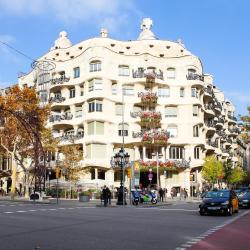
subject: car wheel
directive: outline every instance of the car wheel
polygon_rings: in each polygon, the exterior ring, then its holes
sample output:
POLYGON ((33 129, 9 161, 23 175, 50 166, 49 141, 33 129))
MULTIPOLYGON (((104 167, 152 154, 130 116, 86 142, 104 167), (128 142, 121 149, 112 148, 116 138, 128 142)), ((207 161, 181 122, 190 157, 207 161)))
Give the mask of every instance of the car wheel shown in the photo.
POLYGON ((229 209, 228 215, 231 216, 233 215, 233 210, 232 205, 229 209))
POLYGON ((205 213, 201 211, 199 212, 202 217, 203 215, 204 217, 205 213))
POLYGON ((233 212, 238 213, 239 212, 239 208, 237 206, 237 209, 233 212))

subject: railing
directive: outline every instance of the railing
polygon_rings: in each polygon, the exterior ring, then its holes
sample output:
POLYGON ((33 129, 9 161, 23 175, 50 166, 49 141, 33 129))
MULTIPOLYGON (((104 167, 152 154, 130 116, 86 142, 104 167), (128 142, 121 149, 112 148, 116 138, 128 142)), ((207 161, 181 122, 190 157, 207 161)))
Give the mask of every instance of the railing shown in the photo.
POLYGON ((65 134, 60 137, 58 137, 59 139, 63 141, 67 140, 71 141, 69 140, 75 140, 80 139, 84 137, 84 133, 79 133, 75 135, 67 134, 65 134))
POLYGON ((214 141, 207 139, 206 142, 207 144, 213 147, 218 147, 218 143, 214 141))
POLYGON ((205 76, 194 73, 190 73, 186 76, 187 80, 197 80, 204 81, 204 77, 205 76))
POLYGON ((59 103, 63 102, 67 99, 64 97, 60 96, 56 96, 54 97, 50 97, 49 102, 50 103, 54 102, 59 103))
POLYGON ((224 124, 225 120, 224 122, 224 119, 219 118, 216 124, 220 123, 223 124, 224 124))
POLYGON ((225 132, 223 131, 216 130, 216 132, 218 135, 223 137, 224 138, 228 137, 227 136, 225 132))
POLYGON ((212 103, 206 103, 208 104, 204 104, 205 111, 206 110, 213 110, 214 107, 212 103))
POLYGON ((215 121, 205 121, 205 125, 208 127, 215 127, 216 123, 215 121))
POLYGON ((64 115, 51 115, 49 118, 49 122, 54 122, 64 120, 70 120, 74 117, 73 116, 72 114, 68 114, 64 115))
POLYGON ((233 116, 229 115, 228 114, 228 118, 232 120, 237 121, 237 118, 233 116))
POLYGON ((71 79, 70 78, 65 76, 66 75, 62 75, 62 76, 58 78, 54 78, 49 81, 51 81, 51 85, 55 85, 65 83, 63 82, 67 82, 71 79))
POLYGON ((161 72, 160 70, 158 74, 156 71, 138 70, 134 71, 133 69, 132 74, 133 78, 157 78, 163 80, 164 80, 163 74, 162 70, 161 72))
POLYGON ((212 95, 213 93, 213 91, 209 88, 204 88, 204 91, 209 94, 212 95))
POLYGON ((239 133, 241 131, 237 128, 234 128, 230 129, 231 128, 228 129, 230 133, 239 133))

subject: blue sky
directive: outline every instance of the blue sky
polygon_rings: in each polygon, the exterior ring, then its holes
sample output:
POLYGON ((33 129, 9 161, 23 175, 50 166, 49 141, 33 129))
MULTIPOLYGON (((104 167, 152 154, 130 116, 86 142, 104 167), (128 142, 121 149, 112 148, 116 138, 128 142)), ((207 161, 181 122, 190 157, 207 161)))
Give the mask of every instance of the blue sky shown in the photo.
MULTIPOLYGON (((35 59, 47 52, 52 46, 60 31, 66 30, 70 39, 74 44, 82 40, 97 36, 101 27, 107 27, 111 38, 122 40, 136 39, 139 33, 140 22, 143 17, 151 17, 154 23, 153 30, 159 39, 174 40, 181 38, 188 50, 201 58, 206 73, 212 74, 216 85, 225 92, 227 96, 236 106, 238 114, 245 114, 247 105, 250 105, 250 65, 249 61, 250 57, 250 1, 245 0, 137 0, 7 0, 0 0, 0 40, 7 43, 35 59)), ((17 72, 29 72, 31 61, 5 47, 0 44, 0 87, 4 87, 17 82, 17 72)))

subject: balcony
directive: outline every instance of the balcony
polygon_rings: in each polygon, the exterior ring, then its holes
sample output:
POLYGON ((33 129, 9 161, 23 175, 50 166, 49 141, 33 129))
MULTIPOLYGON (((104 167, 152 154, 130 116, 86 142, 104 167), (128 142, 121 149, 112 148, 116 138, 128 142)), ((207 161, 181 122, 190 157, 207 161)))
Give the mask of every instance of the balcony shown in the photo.
POLYGON ((65 82, 69 82, 70 78, 71 77, 67 77, 64 75, 59 76, 61 77, 51 79, 51 81, 50 79, 51 83, 52 87, 54 85, 59 85, 64 83, 65 82))
POLYGON ((69 120, 73 119, 73 115, 70 113, 66 113, 68 114, 58 115, 51 115, 49 118, 49 122, 55 123, 53 122, 59 122, 63 120, 69 120))
POLYGON ((204 81, 204 77, 205 76, 194 73, 190 73, 186 76, 187 80, 197 80, 204 81))
POLYGON ((239 134, 240 132, 239 128, 229 128, 228 131, 232 134, 239 134))
POLYGON ((133 78, 156 78, 162 80, 164 80, 163 73, 160 69, 158 74, 156 71, 148 71, 144 69, 141 70, 138 70, 134 71, 133 69, 132 74, 133 78))
POLYGON ((218 148, 218 143, 214 141, 210 140, 212 139, 207 139, 206 141, 207 145, 212 146, 210 147, 218 148))
POLYGON ((211 96, 213 95, 213 92, 211 88, 204 88, 204 93, 205 93, 211 96))
POLYGON ((237 118, 233 116, 229 115, 228 114, 228 118, 234 121, 237 121, 237 118))
POLYGON ((220 117, 216 123, 216 127, 217 126, 223 127, 224 122, 225 123, 224 119, 221 118, 220 117))
POLYGON ((205 125, 209 128, 212 128, 210 127, 215 128, 216 122, 213 120, 207 120, 209 121, 205 121, 205 125))
POLYGON ((158 99, 157 93, 155 93, 150 91, 146 91, 144 92, 140 92, 138 93, 138 97, 142 98, 141 99, 141 102, 144 104, 156 104, 158 99))
POLYGON ((72 141, 82 139, 84 137, 84 133, 79 133, 75 135, 69 134, 65 134, 57 138, 60 140, 63 141, 72 141))
POLYGON ((65 101, 67 99, 64 97, 60 96, 56 96, 54 97, 50 97, 49 102, 50 103, 60 103, 65 101))

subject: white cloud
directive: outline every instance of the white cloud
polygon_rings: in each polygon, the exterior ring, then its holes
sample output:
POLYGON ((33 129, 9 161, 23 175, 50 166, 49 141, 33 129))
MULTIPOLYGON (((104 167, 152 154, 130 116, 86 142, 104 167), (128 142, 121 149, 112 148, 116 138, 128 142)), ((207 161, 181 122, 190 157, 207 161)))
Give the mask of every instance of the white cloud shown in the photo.
POLYGON ((0 8, 3 13, 5 13, 23 16, 36 15, 52 18, 55 18, 65 23, 69 24, 73 24, 81 22, 90 22, 95 23, 99 26, 104 25, 109 29, 114 30, 126 20, 125 16, 130 15, 138 15, 139 12, 136 8, 135 4, 136 0, 10 0, 0 0, 0 8))

